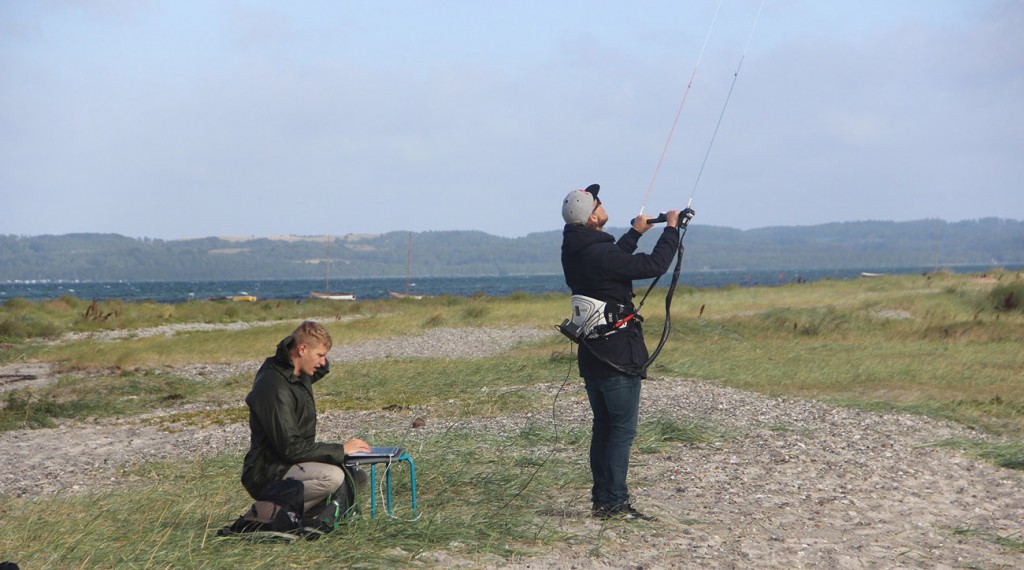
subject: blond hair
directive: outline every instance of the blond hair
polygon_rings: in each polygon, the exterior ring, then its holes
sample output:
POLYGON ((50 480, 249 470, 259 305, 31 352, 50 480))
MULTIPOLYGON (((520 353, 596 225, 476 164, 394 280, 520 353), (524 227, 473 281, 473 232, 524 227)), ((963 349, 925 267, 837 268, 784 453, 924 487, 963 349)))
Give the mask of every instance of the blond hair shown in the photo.
POLYGON ((312 321, 305 321, 299 325, 292 334, 294 346, 302 344, 316 344, 321 345, 329 350, 333 346, 333 341, 329 332, 319 323, 312 321))

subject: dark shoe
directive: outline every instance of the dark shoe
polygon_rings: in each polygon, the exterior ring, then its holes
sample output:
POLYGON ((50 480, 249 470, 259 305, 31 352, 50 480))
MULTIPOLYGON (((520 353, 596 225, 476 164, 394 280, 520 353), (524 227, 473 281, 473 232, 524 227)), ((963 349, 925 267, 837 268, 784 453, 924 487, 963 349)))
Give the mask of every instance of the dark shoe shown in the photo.
POLYGON ((302 524, 299 516, 282 508, 278 508, 273 520, 268 523, 250 518, 252 512, 239 518, 232 524, 219 530, 218 535, 224 537, 249 537, 255 539, 292 540, 302 537, 313 541, 324 534, 320 530, 313 528, 305 528, 302 524))
POLYGON ((229 525, 222 528, 218 531, 218 535, 223 536, 228 536, 255 532, 265 530, 266 524, 257 521, 249 520, 243 517, 239 517, 236 521, 229 525))
POLYGON ((644 514, 634 508, 629 502, 614 506, 601 505, 595 503, 592 513, 592 517, 607 520, 622 520, 629 521, 633 520, 656 521, 655 517, 644 514))
POLYGON ((242 516, 230 525, 219 529, 217 535, 223 537, 244 537, 256 540, 278 540, 289 541, 294 540, 299 537, 294 534, 272 530, 270 524, 246 519, 242 516))
POLYGON ((325 536, 328 531, 325 531, 319 524, 312 526, 303 526, 291 532, 294 536, 310 541, 317 540, 325 536))

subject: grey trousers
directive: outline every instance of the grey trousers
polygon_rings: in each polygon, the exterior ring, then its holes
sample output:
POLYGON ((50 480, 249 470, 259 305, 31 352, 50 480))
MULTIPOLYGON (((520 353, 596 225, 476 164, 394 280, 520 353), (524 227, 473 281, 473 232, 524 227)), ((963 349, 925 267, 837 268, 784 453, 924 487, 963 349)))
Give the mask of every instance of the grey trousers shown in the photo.
POLYGON ((294 479, 302 482, 304 486, 303 497, 305 514, 315 514, 325 504, 327 498, 341 487, 345 479, 344 469, 335 465, 313 462, 294 464, 285 474, 284 479, 294 479))

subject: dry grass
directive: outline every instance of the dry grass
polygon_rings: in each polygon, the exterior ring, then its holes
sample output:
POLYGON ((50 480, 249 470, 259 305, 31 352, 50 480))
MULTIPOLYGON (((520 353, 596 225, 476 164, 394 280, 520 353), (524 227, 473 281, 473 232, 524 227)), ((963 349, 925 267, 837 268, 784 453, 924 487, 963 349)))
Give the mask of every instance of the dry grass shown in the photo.
MULTIPOLYGON (((953 419, 1011 437, 1000 449, 971 442, 949 442, 1002 465, 1019 466, 1024 424, 1024 313, 994 307, 991 290, 1015 279, 1009 275, 987 282, 970 276, 936 275, 821 282, 772 288, 680 291, 673 310, 674 333, 652 373, 657 376, 697 377, 769 394, 815 398, 876 409, 900 410, 953 419)), ((567 488, 586 494, 585 433, 561 434, 565 453, 550 455, 550 432, 531 428, 504 437, 455 431, 433 437, 417 455, 423 501, 432 507, 415 525, 393 520, 354 519, 343 539, 325 543, 247 544, 216 539, 211 531, 238 514, 237 455, 140 465, 120 490, 72 497, 8 500, 0 509, 0 551, 17 557, 24 567, 269 568, 299 564, 397 566, 437 550, 485 562, 507 560, 529 551, 580 539, 545 523, 549 518, 533 506, 553 503, 551 494, 567 488), (538 475, 515 508, 498 508, 493 498, 517 496, 527 472, 538 475)), ((240 362, 258 359, 301 319, 322 314, 326 307, 309 304, 301 315, 290 307, 240 307, 235 318, 284 322, 245 330, 202 332, 109 341, 84 340, 50 346, 14 338, 2 352, 6 360, 32 358, 60 362, 67 369, 94 371, 89 380, 67 379, 46 389, 10 393, 0 421, 38 412, 42 422, 53 417, 134 416, 169 403, 236 400, 246 391, 249 377, 208 384, 157 371, 186 362, 240 362)), ((344 382, 328 383, 321 395, 322 409, 376 409, 391 404, 411 406, 456 401, 459 415, 482 416, 537 410, 549 404, 528 397, 528 386, 563 377, 570 357, 566 342, 554 336, 494 358, 454 361, 443 358, 346 365, 344 382)), ((507 298, 435 298, 418 302, 362 302, 328 326, 340 343, 413 333, 435 326, 493 326, 496 322, 547 328, 561 320, 568 307, 563 295, 515 296, 507 298)), ((60 333, 88 328, 77 320, 81 304, 67 299, 46 304, 14 303, 0 319, 34 320, 60 333)), ((637 447, 656 450, 665 441, 706 441, 725 436, 713 426, 676 424, 652 417, 642 428, 637 447)), ((210 321, 227 315, 213 305, 197 317, 190 308, 124 304, 120 310, 122 324, 142 327, 190 317, 210 321)), ((198 426, 239 420, 245 416, 240 406, 182 413, 174 418, 198 426)), ((662 291, 646 305, 648 338, 657 339, 662 291)))

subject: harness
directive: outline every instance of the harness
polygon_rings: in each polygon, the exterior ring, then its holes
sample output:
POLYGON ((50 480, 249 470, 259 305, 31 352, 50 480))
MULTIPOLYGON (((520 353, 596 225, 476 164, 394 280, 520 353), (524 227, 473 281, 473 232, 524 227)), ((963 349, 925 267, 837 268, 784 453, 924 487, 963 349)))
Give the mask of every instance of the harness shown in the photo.
POLYGON ((693 212, 687 208, 689 214, 681 218, 679 224, 680 235, 676 255, 676 261, 665 300, 665 320, 659 343, 644 364, 636 370, 628 370, 608 360, 590 346, 587 342, 612 335, 626 328, 643 322, 643 318, 638 312, 662 276, 655 278, 648 288, 637 307, 611 304, 582 295, 572 295, 572 313, 570 319, 566 319, 556 328, 574 343, 585 346, 598 361, 626 375, 643 375, 659 355, 667 341, 671 330, 671 305, 680 275, 684 252, 683 241, 693 212))
POLYGON ((571 295, 571 318, 562 324, 573 333, 568 333, 563 330, 563 334, 575 339, 584 338, 591 340, 612 335, 630 326, 643 321, 642 317, 636 312, 636 308, 631 305, 612 304, 597 299, 582 295, 571 295))
POLYGON ((632 305, 612 304, 582 295, 571 295, 571 318, 565 320, 557 327, 559 331, 573 342, 587 348, 596 359, 620 373, 630 376, 641 375, 646 366, 641 370, 626 369, 602 356, 599 351, 591 347, 589 343, 618 333, 643 321, 642 317, 632 305))

